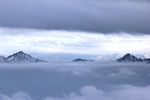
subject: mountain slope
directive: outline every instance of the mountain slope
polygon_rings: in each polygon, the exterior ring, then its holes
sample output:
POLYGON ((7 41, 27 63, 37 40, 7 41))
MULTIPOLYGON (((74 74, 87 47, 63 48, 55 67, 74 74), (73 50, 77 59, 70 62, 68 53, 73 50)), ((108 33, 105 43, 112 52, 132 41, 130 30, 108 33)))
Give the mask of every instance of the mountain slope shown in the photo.
POLYGON ((4 63, 6 59, 6 57, 2 56, 0 56, 0 63, 4 63))
POLYGON ((128 53, 128 54, 125 55, 119 59, 117 59, 117 62, 148 62, 146 63, 150 62, 150 58, 148 59, 145 58, 145 59, 138 58, 128 53))
POLYGON ((27 54, 22 51, 20 51, 16 53, 7 57, 5 62, 10 63, 29 63, 42 62, 46 62, 37 58, 35 58, 27 54))

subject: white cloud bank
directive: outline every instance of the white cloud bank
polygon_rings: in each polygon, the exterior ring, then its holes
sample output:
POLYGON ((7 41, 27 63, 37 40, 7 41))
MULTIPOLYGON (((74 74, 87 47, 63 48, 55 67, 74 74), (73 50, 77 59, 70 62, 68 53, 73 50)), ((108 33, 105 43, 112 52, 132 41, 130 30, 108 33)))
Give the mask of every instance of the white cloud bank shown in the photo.
POLYGON ((0 45, 1 51, 0 49, 0 54, 3 54, 8 55, 19 50, 23 50, 27 52, 47 53, 64 53, 81 54, 85 54, 98 55, 105 54, 120 53, 120 54, 129 52, 150 54, 149 50, 150 48, 149 43, 150 45, 150 36, 148 35, 137 36, 135 35, 130 35, 126 33, 121 33, 117 35, 115 34, 89 34, 85 32, 77 32, 67 31, 59 30, 61 31, 47 30, 37 30, 21 29, 1 28, 0 29, 0 45))
POLYGON ((100 63, 89 63, 58 63, 36 64, 0 64, 0 100, 35 100, 38 98, 37 100, 150 100, 150 94, 149 96, 150 90, 150 69, 149 64, 142 64, 144 63, 135 64, 109 63, 111 64, 105 63, 100 63), (17 92, 18 90, 23 92, 17 92))
POLYGON ((150 90, 150 86, 142 88, 141 87, 127 86, 122 86, 121 89, 114 91, 112 91, 108 93, 96 88, 97 87, 91 86, 86 86, 82 87, 80 91, 81 95, 78 95, 73 93, 66 97, 62 98, 56 98, 48 97, 44 100, 149 100, 150 98, 150 94, 149 96, 150 90))
POLYGON ((0 100, 32 100, 30 96, 25 93, 21 92, 19 92, 12 95, 13 96, 8 96, 4 94, 0 94, 0 100))
MULTIPOLYGON (((149 96, 150 90, 150 86, 144 87, 138 87, 126 85, 120 87, 119 89, 111 91, 112 92, 104 92, 103 90, 99 89, 98 89, 95 87, 91 85, 87 86, 85 86, 81 88, 80 93, 81 94, 77 94, 72 92, 72 93, 64 97, 60 98, 50 97, 51 96, 46 97, 43 99, 41 100, 149 100, 150 98, 150 94, 149 96)), ((0 94, 0 100, 35 100, 31 98, 28 94, 21 92, 17 93, 16 93, 11 96, 8 96, 4 94, 0 94)))

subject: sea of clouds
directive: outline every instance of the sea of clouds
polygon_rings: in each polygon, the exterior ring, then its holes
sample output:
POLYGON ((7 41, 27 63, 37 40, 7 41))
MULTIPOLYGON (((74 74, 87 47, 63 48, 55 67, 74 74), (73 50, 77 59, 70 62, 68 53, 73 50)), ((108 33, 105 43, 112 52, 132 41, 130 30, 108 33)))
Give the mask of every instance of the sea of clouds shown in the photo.
POLYGON ((149 96, 150 90, 150 65, 148 64, 140 63, 136 64, 132 63, 101 63, 97 62, 77 63, 64 63, 61 62, 57 63, 52 63, 30 64, 0 64, 0 100, 150 100, 150 94, 149 96))

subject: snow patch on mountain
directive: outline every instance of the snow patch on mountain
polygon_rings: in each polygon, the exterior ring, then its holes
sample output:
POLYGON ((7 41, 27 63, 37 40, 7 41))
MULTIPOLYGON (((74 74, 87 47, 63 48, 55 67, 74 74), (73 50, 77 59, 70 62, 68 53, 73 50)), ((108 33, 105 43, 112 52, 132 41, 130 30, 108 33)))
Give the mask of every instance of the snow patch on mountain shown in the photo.
POLYGON ((0 62, 3 63, 33 63, 40 62, 44 62, 46 61, 33 57, 32 56, 25 53, 23 51, 19 51, 19 52, 13 54, 7 57, 7 58, 3 56, 0 56, 0 62))
POLYGON ((44 61, 37 58, 31 56, 27 54, 22 51, 20 51, 16 53, 7 57, 6 62, 13 63, 29 63, 40 62, 44 62, 44 61))

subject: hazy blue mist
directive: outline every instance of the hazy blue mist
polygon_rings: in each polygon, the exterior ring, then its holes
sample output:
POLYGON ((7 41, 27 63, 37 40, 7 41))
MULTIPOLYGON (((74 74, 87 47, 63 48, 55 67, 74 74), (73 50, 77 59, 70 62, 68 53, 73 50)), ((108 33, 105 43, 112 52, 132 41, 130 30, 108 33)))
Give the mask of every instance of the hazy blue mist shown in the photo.
POLYGON ((150 80, 149 81, 150 75, 150 69, 149 64, 128 64, 108 63, 110 64, 103 63, 94 62, 90 63, 58 63, 36 64, 0 64, 0 93, 1 91, 0 98, 2 100, 92 100, 90 99, 97 100, 133 100, 140 100, 144 97, 144 100, 150 100, 149 92, 150 80))

